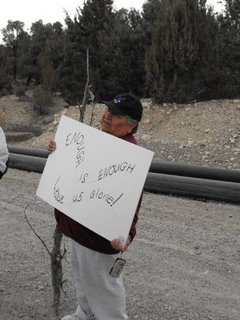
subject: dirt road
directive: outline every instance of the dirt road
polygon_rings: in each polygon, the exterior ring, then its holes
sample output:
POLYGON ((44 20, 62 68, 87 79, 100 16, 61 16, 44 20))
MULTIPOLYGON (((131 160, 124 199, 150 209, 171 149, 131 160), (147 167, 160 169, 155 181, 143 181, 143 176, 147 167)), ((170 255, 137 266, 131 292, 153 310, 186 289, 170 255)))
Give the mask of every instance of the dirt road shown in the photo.
MULTIPOLYGON (((213 202, 203 202, 192 200, 145 193, 138 226, 138 234, 126 257, 128 261, 125 273, 128 312, 131 320, 240 320, 240 284, 239 280, 240 264, 240 219, 239 206, 213 202)), ((52 208, 34 196, 40 178, 39 174, 9 169, 8 174, 0 181, 0 205, 1 211, 0 220, 1 236, 0 297, 0 320, 31 320, 56 319, 51 306, 52 302, 52 292, 50 270, 50 260, 47 252, 37 237, 32 232, 24 217, 25 207, 28 218, 35 229, 51 250, 52 236, 55 226, 52 208)), ((62 299, 60 310, 61 317, 75 309, 75 295, 71 278, 69 241, 64 238, 64 244, 67 250, 67 256, 64 264, 65 294, 62 299)))

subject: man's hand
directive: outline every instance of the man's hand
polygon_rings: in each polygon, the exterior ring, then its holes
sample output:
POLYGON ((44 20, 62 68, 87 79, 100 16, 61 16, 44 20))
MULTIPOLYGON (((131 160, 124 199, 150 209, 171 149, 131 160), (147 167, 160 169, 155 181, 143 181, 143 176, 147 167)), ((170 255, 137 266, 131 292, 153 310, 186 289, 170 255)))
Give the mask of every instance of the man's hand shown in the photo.
POLYGON ((131 241, 130 236, 129 236, 125 244, 123 246, 118 239, 115 239, 111 241, 111 246, 117 251, 123 252, 126 251, 131 241))
POLYGON ((51 152, 55 151, 56 147, 56 142, 54 140, 50 140, 48 146, 48 151, 51 152))

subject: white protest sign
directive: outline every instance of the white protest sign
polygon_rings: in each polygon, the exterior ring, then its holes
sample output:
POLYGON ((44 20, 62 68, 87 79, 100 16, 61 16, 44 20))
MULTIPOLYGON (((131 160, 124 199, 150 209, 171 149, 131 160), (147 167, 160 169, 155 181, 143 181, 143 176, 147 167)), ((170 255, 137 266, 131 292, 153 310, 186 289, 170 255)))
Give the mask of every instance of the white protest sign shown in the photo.
POLYGON ((86 227, 110 241, 117 238, 127 239, 130 228, 152 159, 153 152, 140 147, 76 121, 65 116, 62 116, 55 137, 57 148, 48 158, 37 191, 37 195, 51 205, 86 227))

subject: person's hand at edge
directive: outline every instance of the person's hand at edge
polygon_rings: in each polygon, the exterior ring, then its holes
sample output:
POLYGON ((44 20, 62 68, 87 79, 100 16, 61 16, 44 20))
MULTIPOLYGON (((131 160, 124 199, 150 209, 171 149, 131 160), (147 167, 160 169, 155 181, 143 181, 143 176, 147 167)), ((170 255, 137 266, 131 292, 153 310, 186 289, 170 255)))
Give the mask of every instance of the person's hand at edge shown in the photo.
POLYGON ((50 140, 48 146, 48 151, 50 152, 54 152, 56 149, 56 142, 54 140, 50 140))
POLYGON ((123 246, 118 239, 115 239, 111 241, 111 246, 117 251, 123 252, 127 250, 130 243, 131 243, 131 239, 129 235, 128 238, 125 244, 123 246))

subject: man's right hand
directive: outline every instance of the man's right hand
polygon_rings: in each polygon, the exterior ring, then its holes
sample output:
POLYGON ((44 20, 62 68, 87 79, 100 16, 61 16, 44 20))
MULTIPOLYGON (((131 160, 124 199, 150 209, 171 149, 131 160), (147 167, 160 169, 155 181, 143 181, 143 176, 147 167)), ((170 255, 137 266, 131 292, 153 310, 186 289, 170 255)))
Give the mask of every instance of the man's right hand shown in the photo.
POLYGON ((56 147, 56 142, 54 140, 50 140, 48 146, 48 151, 51 152, 55 151, 56 147))

